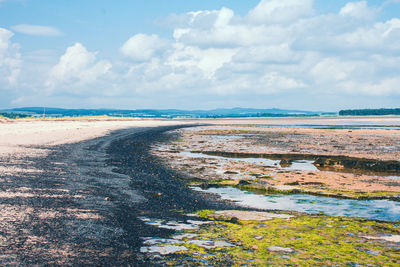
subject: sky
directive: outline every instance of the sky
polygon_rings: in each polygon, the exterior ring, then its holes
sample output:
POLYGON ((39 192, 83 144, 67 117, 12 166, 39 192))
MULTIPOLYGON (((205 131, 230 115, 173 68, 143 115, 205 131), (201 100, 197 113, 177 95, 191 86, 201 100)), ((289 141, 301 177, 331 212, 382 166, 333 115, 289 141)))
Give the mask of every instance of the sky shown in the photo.
POLYGON ((295 109, 329 111, 357 108, 400 108, 400 0, 343 1, 337 0, 206 0, 199 1, 179 0, 121 0, 117 1, 101 0, 0 0, 0 108, 39 106, 71 108, 162 109, 168 108, 189 109, 205 109, 238 107, 295 109))

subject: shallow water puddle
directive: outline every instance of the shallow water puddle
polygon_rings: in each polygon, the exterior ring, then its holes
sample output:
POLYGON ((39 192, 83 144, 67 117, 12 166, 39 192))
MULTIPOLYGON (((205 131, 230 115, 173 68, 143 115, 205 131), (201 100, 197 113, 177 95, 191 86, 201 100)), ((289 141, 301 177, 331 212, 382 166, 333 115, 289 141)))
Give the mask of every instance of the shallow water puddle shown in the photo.
POLYGON ((209 155, 201 153, 185 152, 180 152, 180 156, 181 155, 187 158, 200 158, 213 159, 233 161, 237 161, 244 162, 252 164, 258 164, 264 166, 278 168, 278 169, 292 171, 290 170, 305 171, 319 171, 314 165, 314 161, 308 160, 294 160, 289 163, 288 166, 282 167, 280 164, 281 160, 273 160, 265 158, 250 158, 245 157, 241 158, 225 157, 221 156, 209 155))
POLYGON ((369 219, 373 219, 389 221, 393 221, 400 220, 400 202, 385 200, 362 200, 340 199, 300 194, 286 195, 280 195, 276 194, 268 195, 261 195, 231 187, 210 188, 205 190, 198 187, 192 187, 193 190, 198 191, 218 194, 223 199, 234 201, 243 206, 260 209, 273 209, 303 212, 313 214, 322 213, 332 216, 340 216, 359 217, 369 219))
POLYGON ((219 135, 215 134, 217 135, 207 135, 210 137, 216 139, 229 140, 240 139, 244 138, 244 136, 234 135, 219 135))
MULTIPOLYGON (((170 238, 148 237, 142 237, 143 245, 140 249, 140 252, 153 255, 153 257, 159 257, 162 255, 168 255, 187 250, 189 249, 183 245, 195 245, 207 249, 211 249, 225 247, 230 247, 235 245, 221 240, 201 240, 195 239, 200 235, 191 233, 186 233, 182 234, 178 234, 174 235, 170 238)), ((187 220, 186 222, 168 221, 157 219, 152 219, 144 217, 140 217, 138 218, 146 224, 160 228, 176 230, 176 231, 193 230, 199 229, 202 225, 214 223, 211 221, 207 221, 187 220)))
POLYGON ((155 226, 159 228, 174 230, 178 231, 189 230, 194 230, 198 229, 200 225, 211 223, 208 221, 203 221, 187 220, 187 222, 167 221, 159 219, 154 219, 143 217, 139 217, 139 219, 148 225, 155 226))
MULTIPOLYGON (((361 174, 365 172, 358 170, 342 169, 338 168, 328 167, 316 167, 314 164, 315 160, 292 160, 286 161, 282 164, 282 160, 274 160, 266 158, 239 157, 228 157, 216 155, 210 155, 205 153, 185 152, 180 152, 180 154, 186 158, 195 158, 214 159, 219 160, 223 162, 230 161, 247 162, 245 163, 255 164, 263 166, 275 168, 276 170, 289 171, 316 172, 325 171, 339 173, 348 173, 361 174)), ((365 174, 376 177, 384 178, 394 180, 400 180, 400 176, 392 175, 391 173, 377 172, 370 171, 365 173, 365 174)), ((223 173, 222 169, 220 172, 223 173)))

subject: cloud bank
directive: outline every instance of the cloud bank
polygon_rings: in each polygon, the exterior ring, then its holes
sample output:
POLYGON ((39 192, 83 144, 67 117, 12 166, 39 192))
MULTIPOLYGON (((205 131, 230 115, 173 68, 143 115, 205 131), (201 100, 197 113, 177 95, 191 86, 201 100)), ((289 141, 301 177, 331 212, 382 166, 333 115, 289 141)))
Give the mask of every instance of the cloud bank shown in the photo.
MULTIPOLYGON (((380 13, 385 6, 377 7, 369 6, 367 1, 349 2, 336 13, 318 14, 314 9, 312 0, 263 0, 243 17, 227 7, 216 10, 199 10, 173 16, 169 23, 173 26, 171 38, 162 38, 155 34, 136 33, 120 45, 119 58, 104 60, 97 59, 101 53, 92 52, 80 42, 68 47, 55 66, 51 66, 43 84, 36 84, 49 96, 66 93, 97 100, 92 103, 105 104, 110 100, 102 101, 102 97, 118 101, 130 99, 133 107, 140 105, 168 107, 163 101, 170 101, 170 107, 190 107, 189 99, 197 99, 193 106, 210 107, 235 103, 252 106, 252 99, 258 99, 257 106, 262 99, 266 104, 270 97, 300 96, 322 99, 326 96, 326 106, 332 108, 329 97, 344 98, 362 97, 371 101, 376 97, 400 97, 400 45, 400 17, 379 21, 380 13)), ((13 33, 3 28, 0 32, 0 59, 0 63, 1 83, 11 86, 16 83, 20 61, 17 47, 9 41, 13 33)), ((319 103, 317 109, 323 108, 325 103, 319 103)), ((292 100, 293 107, 299 107, 292 100)))

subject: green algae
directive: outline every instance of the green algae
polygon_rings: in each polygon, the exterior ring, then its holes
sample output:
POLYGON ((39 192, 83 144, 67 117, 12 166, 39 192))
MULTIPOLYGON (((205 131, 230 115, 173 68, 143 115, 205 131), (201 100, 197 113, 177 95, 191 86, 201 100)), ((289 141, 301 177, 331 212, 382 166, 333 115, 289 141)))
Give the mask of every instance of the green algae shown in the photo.
POLYGON ((178 254, 183 258, 205 258, 210 265, 249 266, 287 265, 294 266, 353 266, 358 264, 376 266, 397 266, 400 261, 400 246, 396 246, 392 243, 366 239, 362 236, 379 236, 385 234, 400 234, 400 227, 395 223, 374 221, 355 218, 322 216, 310 216, 302 215, 289 220, 283 219, 276 219, 262 222, 254 221, 240 221, 234 222, 219 220, 211 217, 213 210, 199 211, 199 216, 213 220, 214 224, 205 226, 194 232, 200 235, 201 239, 214 240, 224 240, 237 246, 207 250, 192 244, 182 244, 190 250, 178 254), (294 249, 295 253, 286 253, 270 252, 268 247, 275 246, 294 249))

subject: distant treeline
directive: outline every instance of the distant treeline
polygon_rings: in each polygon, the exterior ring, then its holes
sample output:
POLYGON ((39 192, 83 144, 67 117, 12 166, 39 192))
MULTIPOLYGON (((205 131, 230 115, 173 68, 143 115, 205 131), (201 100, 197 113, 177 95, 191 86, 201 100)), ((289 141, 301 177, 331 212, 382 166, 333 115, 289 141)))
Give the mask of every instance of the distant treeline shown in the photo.
MULTIPOLYGON (((288 114, 270 113, 259 113, 255 114, 231 114, 219 115, 215 115, 209 114, 211 115, 204 115, 198 117, 200 118, 231 118, 250 117, 307 117, 320 116, 320 114, 288 114)), ((325 113, 327 114, 322 114, 325 115, 333 115, 330 113, 325 113)))
POLYGON ((392 115, 400 115, 400 108, 392 109, 387 109, 381 108, 383 109, 369 109, 349 110, 341 110, 338 114, 342 116, 349 115, 392 115))
POLYGON ((11 119, 26 118, 31 116, 23 114, 15 113, 0 113, 0 117, 3 117, 11 119))
POLYGON ((17 113, 22 113, 36 117, 46 115, 46 117, 59 117, 98 116, 125 117, 163 118, 169 119, 176 118, 225 118, 248 117, 289 117, 294 116, 298 117, 309 116, 332 115, 336 115, 336 113, 329 113, 317 111, 288 110, 275 108, 269 109, 239 108, 234 108, 206 110, 189 110, 167 109, 160 110, 154 109, 140 109, 132 110, 110 109, 68 109, 45 107, 25 107, 23 108, 18 108, 1 111, 0 112, 17 113))

